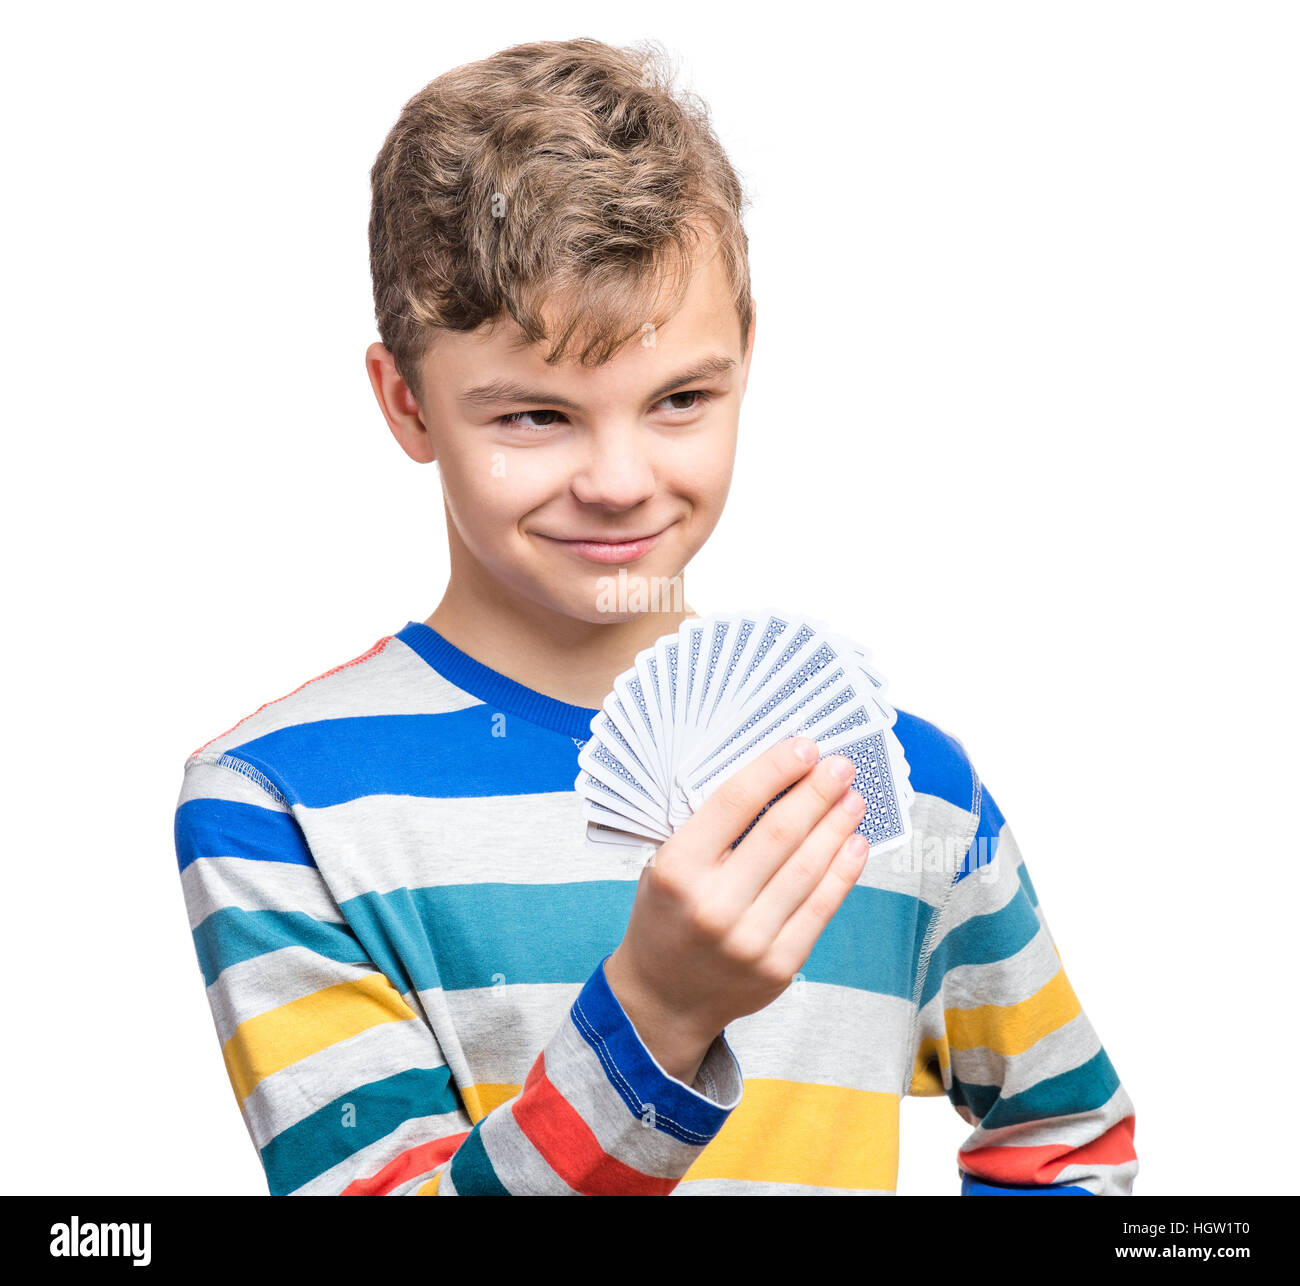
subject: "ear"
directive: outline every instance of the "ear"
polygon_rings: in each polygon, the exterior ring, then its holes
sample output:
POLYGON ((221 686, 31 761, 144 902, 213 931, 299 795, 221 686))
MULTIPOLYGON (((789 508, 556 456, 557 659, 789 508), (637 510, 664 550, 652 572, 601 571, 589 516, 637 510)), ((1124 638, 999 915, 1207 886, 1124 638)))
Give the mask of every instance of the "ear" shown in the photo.
POLYGON ((425 425, 421 409, 410 388, 398 371, 391 354, 381 342, 376 341, 367 348, 365 358, 367 372, 378 404, 393 435, 406 454, 419 463, 431 463, 435 458, 432 439, 425 425))

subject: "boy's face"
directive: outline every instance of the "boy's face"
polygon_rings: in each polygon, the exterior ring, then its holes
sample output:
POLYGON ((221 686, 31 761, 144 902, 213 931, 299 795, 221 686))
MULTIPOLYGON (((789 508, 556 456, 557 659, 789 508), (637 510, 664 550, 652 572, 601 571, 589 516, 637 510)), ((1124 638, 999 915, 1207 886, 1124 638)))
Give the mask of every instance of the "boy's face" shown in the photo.
MULTIPOLYGON (((565 616, 595 623, 625 620, 642 610, 631 596, 638 576, 648 588, 678 575, 712 532, 723 510, 733 469, 739 413, 753 349, 753 325, 744 348, 722 265, 716 256, 696 271, 681 308, 661 328, 649 329, 600 367, 584 368, 569 360, 548 368, 540 345, 516 347, 521 331, 510 318, 468 333, 440 332, 423 362, 424 399, 419 407, 380 343, 368 349, 367 367, 391 430, 412 459, 438 461, 449 520, 453 591, 481 604, 510 594, 565 616), (621 567, 627 570, 628 596, 608 601, 621 567)), ((681 609, 672 595, 659 598, 660 610, 681 609)))

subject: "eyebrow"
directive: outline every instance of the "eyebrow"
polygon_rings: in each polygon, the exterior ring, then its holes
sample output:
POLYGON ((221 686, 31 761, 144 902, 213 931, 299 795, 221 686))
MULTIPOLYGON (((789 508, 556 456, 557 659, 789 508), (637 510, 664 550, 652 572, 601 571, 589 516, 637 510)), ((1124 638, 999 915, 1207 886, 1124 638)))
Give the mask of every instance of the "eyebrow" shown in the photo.
MULTIPOLYGON (((576 411, 577 405, 568 399, 542 390, 531 389, 524 385, 504 380, 497 380, 472 387, 459 395, 461 403, 473 405, 489 405, 511 403, 523 403, 536 406, 543 405, 576 411)), ((685 384, 721 376, 733 370, 737 364, 734 358, 712 355, 672 378, 650 394, 649 400, 657 401, 685 384)))

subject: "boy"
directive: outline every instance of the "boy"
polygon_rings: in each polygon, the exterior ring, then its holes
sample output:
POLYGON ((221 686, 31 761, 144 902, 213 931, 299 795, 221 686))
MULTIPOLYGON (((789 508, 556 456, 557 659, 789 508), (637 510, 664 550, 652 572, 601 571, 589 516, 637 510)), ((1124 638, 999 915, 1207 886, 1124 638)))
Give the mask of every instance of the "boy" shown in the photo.
POLYGON ((1070 987, 1012 835, 956 740, 902 710, 895 729, 910 763, 915 855, 874 863, 851 840, 863 802, 807 739, 787 739, 735 774, 638 870, 589 850, 573 778, 595 709, 637 652, 695 613, 684 602, 653 611, 604 612, 601 580, 616 571, 675 580, 715 527, 727 495, 755 331, 738 182, 697 103, 677 96, 650 55, 583 40, 524 44, 441 76, 407 104, 372 168, 371 259, 380 336, 366 363, 386 423, 408 456, 440 466, 452 571, 437 610, 254 713, 189 757, 176 817, 176 847, 194 939, 232 1086, 274 1194, 893 1193, 901 1096, 946 1094, 973 1130, 957 1156, 963 1194, 1129 1194, 1136 1171, 1133 1106, 1070 987), (734 852, 729 844, 784 790, 734 852))

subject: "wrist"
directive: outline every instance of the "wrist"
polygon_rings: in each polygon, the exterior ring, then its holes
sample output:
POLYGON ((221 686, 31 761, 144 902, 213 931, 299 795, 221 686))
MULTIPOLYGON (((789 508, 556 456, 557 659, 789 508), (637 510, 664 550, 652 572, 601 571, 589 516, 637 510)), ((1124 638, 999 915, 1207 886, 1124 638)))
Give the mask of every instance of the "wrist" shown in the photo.
POLYGON ((603 964, 606 983, 643 1044, 664 1071, 686 1084, 691 1084, 719 1031, 704 1032, 677 1013, 635 974, 616 950, 603 964))

